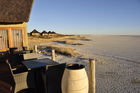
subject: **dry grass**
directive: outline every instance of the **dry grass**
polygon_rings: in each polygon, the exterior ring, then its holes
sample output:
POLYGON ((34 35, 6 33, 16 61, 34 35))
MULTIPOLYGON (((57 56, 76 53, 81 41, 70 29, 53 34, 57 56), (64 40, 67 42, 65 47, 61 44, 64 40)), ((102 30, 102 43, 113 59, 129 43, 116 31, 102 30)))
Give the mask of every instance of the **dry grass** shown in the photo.
POLYGON ((29 36, 28 38, 29 42, 29 46, 39 45, 39 44, 52 42, 55 41, 62 41, 60 42, 64 41, 62 42, 66 44, 81 45, 84 45, 79 43, 74 43, 75 41, 73 40, 82 40, 86 41, 90 40, 85 38, 87 37, 81 36, 67 35, 59 35, 57 36, 53 36, 50 38, 45 37, 41 36, 29 36))
POLYGON ((59 54, 67 56, 73 56, 73 57, 81 55, 75 50, 75 49, 71 47, 67 47, 59 45, 48 45, 44 48, 53 49, 54 49, 57 54, 59 54))
POLYGON ((63 41, 55 41, 55 42, 64 44, 75 45, 84 45, 82 43, 78 43, 74 41, 76 40, 67 40, 63 41))
POLYGON ((74 40, 67 40, 65 41, 61 40, 63 41, 60 40, 58 41, 53 41, 55 42, 65 44, 74 44, 74 40))
POLYGON ((73 40, 67 40, 62 42, 66 43, 64 44, 74 44, 76 42, 73 40))
POLYGON ((30 46, 38 45, 43 43, 47 43, 60 40, 60 41, 63 40, 73 37, 75 36, 71 36, 65 35, 63 36, 54 36, 50 38, 37 36, 33 37, 35 36, 30 36, 28 37, 29 45, 30 46))
MULTIPOLYGON (((80 43, 75 40, 83 40, 88 41, 88 40, 87 38, 83 36, 69 35, 55 35, 50 37, 44 36, 30 36, 28 37, 29 41, 29 47, 33 49, 34 44, 35 45, 39 45, 40 47, 40 44, 43 44, 48 46, 43 47, 45 48, 42 47, 41 49, 48 48, 55 49, 56 53, 59 54, 69 56, 79 56, 80 54, 78 52, 77 53, 75 49, 71 47, 67 47, 58 45, 48 45, 47 44, 47 43, 52 42, 56 42, 64 44, 75 45, 84 45, 80 43)), ((42 51, 42 53, 49 53, 46 51, 42 51)))
POLYGON ((84 36, 75 36, 77 37, 69 38, 71 40, 78 40, 87 41, 91 41, 91 39, 88 39, 84 36))

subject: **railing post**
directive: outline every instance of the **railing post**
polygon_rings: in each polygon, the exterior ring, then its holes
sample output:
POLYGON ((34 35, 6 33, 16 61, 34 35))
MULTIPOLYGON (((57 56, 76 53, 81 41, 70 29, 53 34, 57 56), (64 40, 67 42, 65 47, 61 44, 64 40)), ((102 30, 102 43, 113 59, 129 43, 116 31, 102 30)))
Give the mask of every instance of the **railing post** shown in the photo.
POLYGON ((96 69, 95 65, 96 67, 96 63, 95 59, 89 59, 89 93, 96 93, 96 77, 95 79, 96 75, 95 77, 96 73, 96 69))
POLYGON ((55 51, 56 50, 52 49, 52 53, 51 58, 54 62, 55 60, 55 51))
POLYGON ((37 47, 39 46, 35 45, 34 47, 36 54, 38 51, 37 47))

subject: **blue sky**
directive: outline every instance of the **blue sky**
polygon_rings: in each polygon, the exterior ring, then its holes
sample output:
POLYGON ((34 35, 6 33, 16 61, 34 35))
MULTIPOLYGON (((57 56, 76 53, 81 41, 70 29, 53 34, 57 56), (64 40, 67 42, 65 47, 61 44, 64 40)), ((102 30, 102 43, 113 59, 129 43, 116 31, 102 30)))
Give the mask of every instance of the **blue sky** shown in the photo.
POLYGON ((65 34, 132 34, 136 35, 139 34, 140 36, 140 0, 34 0, 34 4, 32 10, 29 23, 28 24, 28 28, 29 32, 33 30, 34 28, 40 31, 44 30, 49 31, 49 30, 65 34))

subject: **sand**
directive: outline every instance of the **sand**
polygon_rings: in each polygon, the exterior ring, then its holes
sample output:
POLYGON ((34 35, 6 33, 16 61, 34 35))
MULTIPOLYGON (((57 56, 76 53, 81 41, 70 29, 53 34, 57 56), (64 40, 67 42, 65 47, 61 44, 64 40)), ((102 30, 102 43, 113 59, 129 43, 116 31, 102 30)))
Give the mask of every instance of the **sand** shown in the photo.
MULTIPOLYGON (((74 63, 72 62, 80 63, 86 65, 87 72, 88 70, 88 59, 91 58, 96 58, 97 60, 96 67, 96 71, 97 89, 97 93, 140 93, 140 36, 86 36, 92 41, 76 40, 80 43, 85 44, 83 45, 76 45, 62 44, 60 45, 69 46, 75 48, 78 52, 82 54, 82 56, 75 57, 59 56, 57 57, 56 61, 60 62, 61 63, 65 62, 68 63, 74 63)), ((53 42, 51 43, 60 44, 60 43, 59 43, 53 42)))

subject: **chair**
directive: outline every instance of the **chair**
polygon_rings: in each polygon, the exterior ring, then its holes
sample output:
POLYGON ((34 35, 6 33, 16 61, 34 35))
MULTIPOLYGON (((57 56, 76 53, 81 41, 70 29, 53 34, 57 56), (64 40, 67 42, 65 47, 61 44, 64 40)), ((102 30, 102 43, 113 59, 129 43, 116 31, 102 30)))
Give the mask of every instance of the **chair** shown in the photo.
POLYGON ((8 65, 7 65, 5 61, 0 60, 0 93, 14 93, 15 86, 15 82, 13 76, 11 72, 11 70, 8 65))
POLYGON ((28 88, 27 82, 27 78, 28 72, 16 73, 12 73, 14 72, 14 68, 13 70, 11 66, 8 61, 7 59, 6 62, 8 64, 14 79, 15 83, 15 89, 14 93, 18 93, 17 92, 28 88))
POLYGON ((61 88, 61 82, 63 74, 66 64, 64 63, 65 64, 60 64, 52 66, 47 67, 46 72, 46 83, 45 81, 47 88, 47 93, 62 93, 61 88))

